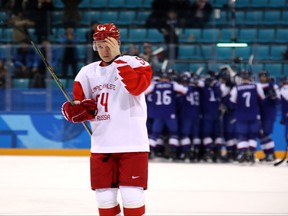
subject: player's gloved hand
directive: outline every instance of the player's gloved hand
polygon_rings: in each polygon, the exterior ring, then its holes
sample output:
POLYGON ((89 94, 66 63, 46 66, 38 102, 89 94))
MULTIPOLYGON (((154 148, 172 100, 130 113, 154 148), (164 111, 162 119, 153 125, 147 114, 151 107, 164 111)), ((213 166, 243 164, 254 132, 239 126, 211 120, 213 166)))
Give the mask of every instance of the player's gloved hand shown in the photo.
POLYGON ((69 101, 65 102, 62 106, 62 113, 66 120, 74 123, 81 122, 94 119, 97 113, 97 107, 96 102, 92 99, 87 99, 82 101, 78 104, 72 105, 69 101))
POLYGON ((95 116, 97 115, 98 111, 97 105, 95 100, 91 99, 85 99, 83 100, 82 100, 80 104, 85 107, 87 111, 95 116))

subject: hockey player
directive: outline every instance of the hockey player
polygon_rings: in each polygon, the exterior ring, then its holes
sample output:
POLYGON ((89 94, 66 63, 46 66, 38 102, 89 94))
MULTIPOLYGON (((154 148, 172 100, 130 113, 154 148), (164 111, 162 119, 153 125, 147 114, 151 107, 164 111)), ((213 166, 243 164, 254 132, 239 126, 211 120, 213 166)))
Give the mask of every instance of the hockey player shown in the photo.
POLYGON ((64 116, 67 120, 75 123, 87 120, 90 121, 92 130, 91 141, 91 155, 90 159, 91 181, 91 187, 96 193, 96 198, 100 215, 118 215, 121 211, 117 198, 118 190, 120 190, 122 201, 124 215, 143 215, 145 212, 144 191, 147 187, 148 163, 149 142, 146 125, 147 116, 145 98, 144 92, 149 85, 152 75, 152 71, 150 65, 145 61, 139 57, 135 56, 120 55, 120 32, 113 23, 98 25, 93 36, 93 49, 97 50, 102 60, 87 65, 81 68, 74 81, 73 93, 75 106, 66 101, 61 108, 64 116))
POLYGON ((232 84, 230 72, 226 69, 222 69, 219 73, 219 78, 221 82, 220 88, 221 90, 221 102, 220 109, 222 113, 222 127, 223 137, 225 140, 225 144, 227 155, 226 153, 226 158, 225 158, 227 162, 236 160, 237 152, 236 153, 237 148, 236 143, 237 145, 236 132, 236 122, 235 111, 234 109, 230 109, 229 105, 230 93, 234 84, 233 82, 232 84))
POLYGON ((180 129, 179 129, 181 149, 180 160, 188 159, 192 162, 194 162, 198 155, 201 142, 200 135, 200 127, 199 129, 200 123, 200 97, 198 83, 195 79, 195 77, 188 72, 185 72, 181 77, 181 84, 188 87, 188 90, 186 94, 180 97, 179 102, 179 121, 180 129))
POLYGON ((221 150, 223 139, 221 136, 220 115, 220 103, 221 97, 220 84, 216 78, 215 72, 211 72, 208 77, 205 78, 205 84, 200 93, 202 114, 203 116, 203 125, 202 130, 203 144, 205 148, 204 160, 209 161, 213 160, 215 163, 220 157, 221 150))
POLYGON ((260 107, 261 121, 261 128, 259 136, 261 147, 264 152, 265 157, 259 160, 261 161, 271 161, 275 160, 274 151, 275 144, 271 137, 273 130, 274 123, 276 119, 276 114, 277 104, 280 99, 279 89, 277 85, 271 80, 268 72, 266 71, 261 71, 258 75, 260 84, 262 87, 264 91, 266 98, 267 98, 264 103, 263 100, 260 107))
POLYGON ((288 140, 288 77, 286 76, 281 78, 280 96, 281 100, 281 122, 285 127, 285 136, 286 144, 287 146, 288 140))
POLYGON ((179 145, 178 134, 178 119, 176 107, 176 98, 177 94, 186 94, 188 88, 174 81, 172 81, 168 74, 164 72, 161 76, 159 82, 151 84, 146 91, 146 95, 152 94, 152 100, 154 104, 153 109, 153 114, 151 114, 154 118, 150 140, 150 144, 151 148, 155 153, 157 155, 164 155, 165 151, 165 148, 162 143, 156 143, 161 136, 166 126, 168 130, 168 155, 169 159, 173 160, 177 159, 177 153, 179 145))
POLYGON ((252 82, 252 73, 247 70, 242 70, 239 75, 242 79, 242 84, 233 87, 231 91, 231 95, 230 99, 232 107, 235 111, 236 119, 237 122, 236 127, 238 142, 237 144, 238 152, 237 160, 241 163, 247 161, 254 163, 255 161, 255 153, 257 145, 257 141, 256 140, 259 133, 260 116, 259 109, 260 103, 259 99, 264 101, 265 97, 262 87, 258 84, 252 82))

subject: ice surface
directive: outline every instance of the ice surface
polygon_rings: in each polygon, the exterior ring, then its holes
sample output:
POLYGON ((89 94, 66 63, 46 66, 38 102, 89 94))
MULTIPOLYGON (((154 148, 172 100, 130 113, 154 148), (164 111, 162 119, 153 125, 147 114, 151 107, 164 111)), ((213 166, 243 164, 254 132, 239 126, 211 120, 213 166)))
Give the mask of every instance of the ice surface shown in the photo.
MULTIPOLYGON (((149 187, 146 193, 146 215, 288 215, 288 165, 284 163, 278 167, 268 164, 243 165, 233 164, 195 164, 150 162, 149 173, 149 187)), ((94 192, 90 190, 89 167, 89 157, 59 157, 17 156, 0 156, 0 215, 98 215, 94 192)))

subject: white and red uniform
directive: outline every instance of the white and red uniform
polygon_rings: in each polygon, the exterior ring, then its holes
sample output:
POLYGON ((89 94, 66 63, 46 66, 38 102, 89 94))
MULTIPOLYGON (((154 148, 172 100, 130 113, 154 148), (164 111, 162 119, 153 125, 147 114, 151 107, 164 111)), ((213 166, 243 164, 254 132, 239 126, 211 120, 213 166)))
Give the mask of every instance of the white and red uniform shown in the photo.
POLYGON ((148 136, 146 127, 147 113, 144 91, 149 86, 152 74, 150 65, 142 59, 136 56, 129 56, 125 55, 117 58, 114 62, 107 66, 101 66, 101 61, 95 62, 83 67, 77 75, 75 79, 73 91, 74 100, 82 100, 86 98, 91 98, 97 101, 98 113, 94 120, 90 121, 92 129, 91 144, 91 153, 110 153, 133 152, 149 152, 149 147, 148 136))

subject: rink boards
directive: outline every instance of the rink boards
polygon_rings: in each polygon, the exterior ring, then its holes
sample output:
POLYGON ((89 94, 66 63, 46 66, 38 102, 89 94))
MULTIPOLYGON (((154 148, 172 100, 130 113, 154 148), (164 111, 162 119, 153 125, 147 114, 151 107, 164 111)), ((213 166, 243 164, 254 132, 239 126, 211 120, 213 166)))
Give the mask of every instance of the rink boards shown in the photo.
MULTIPOLYGON (((74 124, 66 121, 60 113, 45 113, 41 112, 27 113, 18 113, 0 113, 0 154, 5 155, 62 155, 60 156, 69 155, 74 156, 89 155, 90 142, 90 138, 86 131, 81 124, 74 124)), ((280 116, 277 116, 277 120, 275 121, 274 130, 272 136, 275 141, 276 156, 281 158, 286 147, 284 136, 284 127, 279 122, 280 116)), ((258 151, 258 156, 262 154, 262 151, 258 151)), ((259 145, 258 146, 258 150, 260 150, 259 145)))

